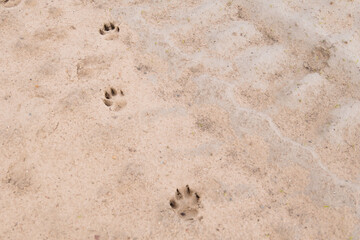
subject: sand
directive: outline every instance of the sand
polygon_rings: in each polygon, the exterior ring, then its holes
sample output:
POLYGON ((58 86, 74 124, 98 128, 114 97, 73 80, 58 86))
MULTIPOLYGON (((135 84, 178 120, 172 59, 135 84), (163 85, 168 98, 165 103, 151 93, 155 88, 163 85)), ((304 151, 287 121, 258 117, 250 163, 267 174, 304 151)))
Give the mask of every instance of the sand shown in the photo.
POLYGON ((29 0, 0 0, 0 239, 87 239, 104 240, 127 239, 325 239, 360 240, 360 2, 356 0, 321 0, 306 1, 274 0, 60 0, 51 1, 29 0))

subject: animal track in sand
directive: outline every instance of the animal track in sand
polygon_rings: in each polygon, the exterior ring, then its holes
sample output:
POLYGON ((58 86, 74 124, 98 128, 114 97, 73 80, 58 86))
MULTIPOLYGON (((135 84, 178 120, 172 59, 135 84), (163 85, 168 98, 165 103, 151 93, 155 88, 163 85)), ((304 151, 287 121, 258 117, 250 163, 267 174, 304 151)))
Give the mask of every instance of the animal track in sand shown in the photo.
POLYGON ((0 0, 0 5, 1 5, 7 8, 15 7, 15 6, 19 5, 22 0, 0 0))
POLYGON ((170 205, 172 209, 174 209, 178 216, 183 219, 188 220, 194 220, 194 219, 198 214, 200 206, 200 197, 197 192, 194 191, 190 189, 188 185, 186 185, 186 187, 182 189, 176 189, 175 197, 170 200, 170 205))
POLYGON ((331 56, 331 52, 330 51, 331 47, 317 46, 319 47, 315 47, 311 52, 311 55, 309 56, 308 61, 304 62, 304 67, 310 71, 311 72, 317 72, 329 66, 328 62, 331 56))
POLYGON ((114 111, 118 111, 124 108, 127 104, 127 103, 124 97, 125 95, 123 91, 120 89, 118 92, 115 88, 111 87, 109 89, 105 90, 104 95, 105 98, 103 100, 104 104, 111 110, 114 111))
POLYGON ((114 24, 115 23, 110 22, 109 23, 105 23, 102 28, 99 29, 99 33, 102 35, 105 35, 119 32, 119 27, 114 24))
POLYGON ((25 160, 21 161, 18 161, 9 166, 7 173, 3 181, 5 183, 11 188, 13 192, 19 194, 24 193, 30 188, 32 184, 32 180, 31 167, 27 166, 25 162, 25 160))

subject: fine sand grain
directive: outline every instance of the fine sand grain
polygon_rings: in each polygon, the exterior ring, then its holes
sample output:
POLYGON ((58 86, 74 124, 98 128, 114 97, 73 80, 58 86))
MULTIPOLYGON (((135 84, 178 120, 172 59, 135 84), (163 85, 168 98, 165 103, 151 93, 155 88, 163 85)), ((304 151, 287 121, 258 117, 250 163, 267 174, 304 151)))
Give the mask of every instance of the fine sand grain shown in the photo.
POLYGON ((0 0, 0 239, 22 240, 27 239, 93 239, 97 240, 148 239, 207 239, 322 240, 360 240, 360 2, 356 0, 322 0, 302 1, 280 0, 122 0, 0 0))

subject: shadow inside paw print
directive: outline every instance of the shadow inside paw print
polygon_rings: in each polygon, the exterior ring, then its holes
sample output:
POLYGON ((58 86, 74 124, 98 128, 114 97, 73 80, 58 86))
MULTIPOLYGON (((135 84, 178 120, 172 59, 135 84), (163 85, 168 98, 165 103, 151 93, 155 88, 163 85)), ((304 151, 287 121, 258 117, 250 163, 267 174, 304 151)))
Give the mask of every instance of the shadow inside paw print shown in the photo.
POLYGON ((124 98, 125 95, 124 92, 120 89, 118 92, 115 88, 111 87, 111 88, 105 91, 104 96, 105 97, 103 100, 104 103, 110 110, 114 111, 118 111, 124 108, 127 104, 126 100, 124 98))
POLYGON ((200 196, 194 191, 190 189, 188 185, 186 185, 186 187, 182 189, 176 189, 175 197, 170 200, 170 205, 172 209, 174 209, 178 216, 183 219, 188 220, 194 220, 195 218, 198 214, 200 206, 200 196))
POLYGON ((115 26, 115 24, 111 22, 107 23, 105 23, 102 28, 99 29, 99 33, 102 35, 103 35, 119 32, 119 27, 117 26, 115 26))

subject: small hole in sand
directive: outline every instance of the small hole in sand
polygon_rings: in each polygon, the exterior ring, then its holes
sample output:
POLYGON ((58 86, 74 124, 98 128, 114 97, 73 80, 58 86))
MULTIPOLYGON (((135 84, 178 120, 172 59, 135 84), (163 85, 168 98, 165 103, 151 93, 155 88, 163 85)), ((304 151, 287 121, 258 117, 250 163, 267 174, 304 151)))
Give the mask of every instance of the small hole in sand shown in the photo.
POLYGON ((198 201, 200 198, 200 197, 196 192, 195 195, 198 201))
POLYGON ((116 96, 117 95, 117 91, 113 88, 109 89, 111 90, 111 94, 112 96, 116 96))
POLYGON ((106 106, 111 106, 112 104, 112 102, 106 99, 103 100, 103 101, 106 106))
POLYGON ((110 23, 110 27, 112 31, 113 30, 115 29, 115 25, 112 23, 110 23))
POLYGON ((188 185, 186 185, 186 191, 189 196, 191 193, 191 191, 188 185))
POLYGON ((179 189, 176 189, 176 197, 178 200, 182 198, 182 194, 180 193, 179 189))
POLYGON ((174 200, 170 200, 170 206, 174 209, 178 208, 177 207, 177 205, 175 201, 174 200))

